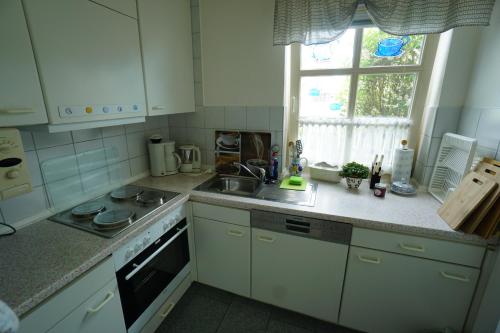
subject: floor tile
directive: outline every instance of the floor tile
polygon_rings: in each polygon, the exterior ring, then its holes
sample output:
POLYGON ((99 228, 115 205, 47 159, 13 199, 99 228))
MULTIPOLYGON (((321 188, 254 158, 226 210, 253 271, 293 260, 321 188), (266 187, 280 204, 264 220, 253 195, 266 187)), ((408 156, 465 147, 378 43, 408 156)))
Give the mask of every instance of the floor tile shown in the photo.
POLYGON ((314 331, 310 330, 303 328, 291 325, 291 324, 286 323, 274 320, 270 320, 267 331, 265 332, 274 333, 310 333, 314 331))
POLYGON ((159 328, 155 333, 215 333, 226 313, 229 305, 213 299, 200 295, 196 295, 184 302, 179 302, 159 328))
POLYGON ((231 304, 235 296, 234 294, 200 283, 194 282, 189 289, 193 289, 193 292, 197 294, 202 295, 227 304, 231 304))
POLYGON ((230 306, 217 332, 220 333, 247 332, 264 332, 266 328, 269 319, 270 313, 265 307, 256 306, 256 304, 239 302, 234 301, 230 306))
POLYGON ((317 320, 313 318, 291 311, 279 308, 274 308, 271 314, 271 319, 281 322, 287 323, 297 327, 300 327, 305 329, 314 330, 317 324, 317 320))

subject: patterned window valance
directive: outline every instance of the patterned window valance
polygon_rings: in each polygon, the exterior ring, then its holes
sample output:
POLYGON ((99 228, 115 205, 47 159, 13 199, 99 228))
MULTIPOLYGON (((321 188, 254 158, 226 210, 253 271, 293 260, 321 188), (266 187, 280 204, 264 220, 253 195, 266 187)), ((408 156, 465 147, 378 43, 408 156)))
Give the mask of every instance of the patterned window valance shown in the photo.
POLYGON ((335 40, 355 21, 360 11, 358 7, 366 9, 371 20, 382 30, 391 34, 402 35, 440 33, 459 26, 483 26, 488 25, 495 0, 275 0, 274 27, 274 45, 288 45, 295 42, 307 45, 325 43, 335 40))

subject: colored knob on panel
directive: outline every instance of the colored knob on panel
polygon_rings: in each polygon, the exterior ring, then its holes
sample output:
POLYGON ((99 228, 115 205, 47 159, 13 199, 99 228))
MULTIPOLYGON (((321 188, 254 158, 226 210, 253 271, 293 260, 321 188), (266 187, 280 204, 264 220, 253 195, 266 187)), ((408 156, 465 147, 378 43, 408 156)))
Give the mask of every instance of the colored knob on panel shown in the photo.
POLYGON ((128 248, 125 254, 125 259, 127 260, 131 258, 134 253, 132 248, 128 248))
POLYGON ((72 108, 67 107, 66 109, 65 107, 65 113, 69 115, 73 113, 71 109, 72 108))
POLYGON ((85 110, 85 112, 89 114, 93 112, 93 111, 92 107, 86 107, 85 110))
POLYGON ((102 107, 104 108, 102 109, 104 113, 109 113, 110 110, 109 107, 105 106, 106 107, 102 107))

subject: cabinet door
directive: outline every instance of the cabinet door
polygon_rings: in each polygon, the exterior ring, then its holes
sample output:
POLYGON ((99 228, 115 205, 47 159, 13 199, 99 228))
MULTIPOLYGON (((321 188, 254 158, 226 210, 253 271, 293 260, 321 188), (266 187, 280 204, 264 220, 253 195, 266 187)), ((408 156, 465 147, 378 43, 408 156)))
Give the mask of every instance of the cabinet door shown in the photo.
POLYGON ((145 115, 145 97, 137 19, 118 13, 92 1, 78 0, 25 0, 24 3, 33 40, 33 44, 40 71, 42 84, 47 102, 49 121, 54 124, 113 119, 114 118, 136 117, 145 115))
POLYGON ((144 71, 148 109, 148 115, 157 115, 190 112, 194 112, 194 88, 190 1, 186 0, 139 0, 138 3, 144 71))
POLYGON ((196 256, 197 260, 198 278, 199 282, 203 283, 241 295, 248 297, 250 296, 250 229, 246 227, 194 217, 194 232, 196 256))
POLYGON ((361 248, 352 246, 350 251, 345 283, 340 319, 340 324, 349 327, 370 332, 396 333, 417 332, 450 328, 455 331, 460 332, 464 323, 479 273, 477 269, 425 259, 361 248))
POLYGON ((84 333, 107 332, 119 333, 121 332, 125 333, 126 330, 116 279, 113 279, 104 287, 77 308, 50 330, 49 333, 69 333, 73 332, 84 333))
POLYGON ((347 258, 348 246, 263 230, 256 228, 252 228, 252 298, 268 303, 332 322, 337 322, 342 290, 342 286, 347 258))
POLYGON ((1 0, 0 5, 0 43, 1 47, 0 56, 0 126, 14 126, 47 123, 47 118, 42 93, 32 48, 21 0, 1 0))
POLYGON ((136 1, 134 0, 88 0, 99 4, 131 17, 137 18, 137 12, 136 1))

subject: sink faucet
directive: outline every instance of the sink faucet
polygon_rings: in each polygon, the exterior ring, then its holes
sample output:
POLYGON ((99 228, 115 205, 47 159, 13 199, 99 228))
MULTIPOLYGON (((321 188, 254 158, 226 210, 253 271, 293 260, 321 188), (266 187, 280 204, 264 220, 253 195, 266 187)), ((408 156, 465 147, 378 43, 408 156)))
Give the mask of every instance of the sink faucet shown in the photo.
POLYGON ((246 166, 238 162, 233 162, 233 165, 238 166, 243 168, 248 172, 255 178, 261 181, 261 182, 265 182, 266 178, 266 171, 264 168, 258 167, 260 173, 260 177, 256 175, 246 166))

